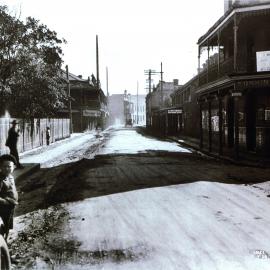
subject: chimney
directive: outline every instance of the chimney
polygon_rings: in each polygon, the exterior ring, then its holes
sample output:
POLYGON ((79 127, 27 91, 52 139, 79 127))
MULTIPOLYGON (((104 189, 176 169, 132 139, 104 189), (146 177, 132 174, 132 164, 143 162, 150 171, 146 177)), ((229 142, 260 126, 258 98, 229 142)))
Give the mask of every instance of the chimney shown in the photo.
POLYGON ((179 80, 177 79, 173 79, 173 82, 174 86, 177 86, 179 82, 179 80))
POLYGON ((232 4, 232 0, 224 0, 224 13, 225 13, 231 8, 232 4))
POLYGON ((78 75, 79 78, 82 79, 82 75, 78 75))

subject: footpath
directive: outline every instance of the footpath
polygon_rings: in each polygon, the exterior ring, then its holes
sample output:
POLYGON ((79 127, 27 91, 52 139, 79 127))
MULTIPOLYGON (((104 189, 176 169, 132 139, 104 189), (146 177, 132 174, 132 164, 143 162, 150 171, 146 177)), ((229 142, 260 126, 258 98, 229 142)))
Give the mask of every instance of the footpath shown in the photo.
POLYGON ((219 155, 219 153, 215 152, 211 152, 211 153, 206 150, 204 150, 200 149, 200 143, 198 139, 193 138, 189 137, 177 136, 168 136, 167 138, 171 140, 179 143, 184 146, 188 148, 191 148, 199 153, 218 159, 226 160, 227 161, 236 165, 254 167, 270 168, 270 159, 268 158, 258 157, 257 155, 253 154, 245 153, 247 154, 241 154, 241 157, 237 160, 232 157, 223 155, 219 155))
POLYGON ((20 160, 23 166, 23 169, 15 169, 13 174, 16 180, 17 181, 37 171, 47 162, 54 159, 58 159, 56 158, 64 155, 72 149, 76 148, 81 145, 86 143, 91 139, 95 138, 95 131, 92 131, 84 133, 76 133, 72 134, 69 138, 64 139, 51 144, 48 146, 44 146, 24 152, 20 154, 20 160))
POLYGON ((200 149, 200 143, 198 139, 190 137, 182 136, 163 136, 159 135, 152 131, 145 128, 141 128, 141 132, 148 135, 162 139, 167 139, 178 143, 184 147, 185 147, 202 155, 203 155, 214 158, 215 159, 219 159, 227 161, 233 164, 243 166, 256 167, 269 168, 270 166, 270 159, 265 157, 258 157, 255 153, 253 154, 251 153, 241 154, 240 158, 237 160, 232 157, 223 155, 219 155, 219 153, 215 152, 211 152, 211 153, 206 150, 204 150, 200 149))

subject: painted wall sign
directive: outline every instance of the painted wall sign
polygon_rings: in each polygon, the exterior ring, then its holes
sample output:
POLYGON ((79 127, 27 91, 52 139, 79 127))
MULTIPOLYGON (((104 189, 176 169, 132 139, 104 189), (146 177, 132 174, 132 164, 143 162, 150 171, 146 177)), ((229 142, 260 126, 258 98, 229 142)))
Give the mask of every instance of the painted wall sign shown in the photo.
POLYGON ((182 109, 170 109, 172 110, 168 110, 168 114, 181 114, 183 112, 182 109))
POLYGON ((232 97, 237 97, 242 96, 242 93, 240 92, 233 92, 232 95, 232 97))
POLYGON ((241 81, 236 83, 236 88, 239 89, 251 88, 252 86, 252 88, 269 87, 270 85, 270 80, 268 79, 261 79, 259 80, 255 80, 241 81))
POLYGON ((97 117, 101 115, 101 112, 96 110, 83 110, 83 116, 90 117, 97 117))

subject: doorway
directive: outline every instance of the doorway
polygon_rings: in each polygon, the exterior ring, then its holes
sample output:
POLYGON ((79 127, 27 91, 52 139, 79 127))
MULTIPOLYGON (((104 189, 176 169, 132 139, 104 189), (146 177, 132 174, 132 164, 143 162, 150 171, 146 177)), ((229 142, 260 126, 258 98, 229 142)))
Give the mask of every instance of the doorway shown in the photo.
POLYGON ((234 101, 232 97, 231 96, 228 100, 227 105, 227 117, 228 123, 228 147, 231 148, 234 146, 234 101))
POLYGON ((246 110, 246 135, 247 139, 246 142, 247 150, 250 151, 255 151, 256 147, 256 101, 256 97, 253 93, 249 93, 246 97, 245 112, 246 110))

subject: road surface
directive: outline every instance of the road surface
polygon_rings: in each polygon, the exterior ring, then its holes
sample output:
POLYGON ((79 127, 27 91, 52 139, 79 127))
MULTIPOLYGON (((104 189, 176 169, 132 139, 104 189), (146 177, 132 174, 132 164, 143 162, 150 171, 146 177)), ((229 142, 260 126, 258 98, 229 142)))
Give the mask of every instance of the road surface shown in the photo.
MULTIPOLYGON (((129 129, 120 128, 109 130, 99 139, 99 143, 89 140, 70 149, 59 158, 53 156, 53 167, 48 159, 43 169, 17 185, 20 193, 21 203, 16 210, 15 229, 10 240, 12 252, 18 261, 14 269, 127 269, 170 269, 181 270, 194 269, 211 270, 244 269, 257 270, 270 269, 270 238, 269 184, 270 170, 237 166, 205 157, 182 147, 173 142, 158 140, 145 135, 142 129, 129 129)), ((38 153, 31 158, 38 158, 38 153)))

